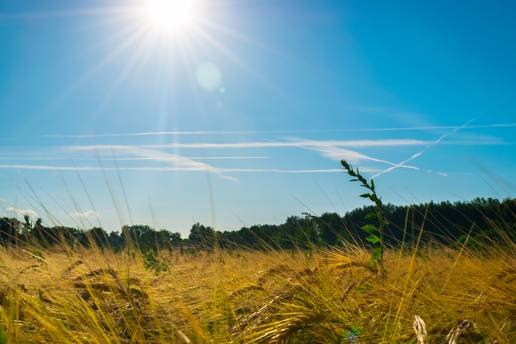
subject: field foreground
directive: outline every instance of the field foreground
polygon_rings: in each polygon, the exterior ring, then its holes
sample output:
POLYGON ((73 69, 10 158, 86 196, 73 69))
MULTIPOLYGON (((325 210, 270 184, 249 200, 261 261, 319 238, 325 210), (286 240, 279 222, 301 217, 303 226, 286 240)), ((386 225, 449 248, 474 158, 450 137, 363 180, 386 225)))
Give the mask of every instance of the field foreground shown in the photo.
MULTIPOLYGON (((0 248, 0 343, 276 343, 417 343, 413 322, 417 314, 426 324, 426 343, 447 343, 454 339, 448 334, 455 328, 459 343, 511 343, 515 335, 516 293, 516 258, 508 250, 496 249, 482 254, 444 248, 421 249, 417 252, 401 253, 397 251, 386 252, 386 275, 382 278, 367 268, 368 255, 363 249, 336 250, 320 250, 316 252, 261 252, 235 251, 146 254, 148 255, 77 250, 72 253, 0 248), (463 329, 455 327, 462 322, 463 329)), ((421 337, 425 333, 419 322, 421 337)))

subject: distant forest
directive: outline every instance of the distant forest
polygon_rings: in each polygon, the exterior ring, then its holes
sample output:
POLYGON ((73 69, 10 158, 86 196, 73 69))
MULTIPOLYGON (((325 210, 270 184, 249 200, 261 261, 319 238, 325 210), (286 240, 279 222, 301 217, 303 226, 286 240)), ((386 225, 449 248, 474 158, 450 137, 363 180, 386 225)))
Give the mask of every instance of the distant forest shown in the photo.
MULTIPOLYGON (((229 249, 244 248, 260 250, 271 249, 308 249, 312 247, 341 246, 352 243, 368 247, 364 239, 368 235, 361 230, 362 226, 371 222, 365 217, 373 208, 366 206, 348 212, 342 216, 336 213, 327 213, 317 216, 306 214, 288 217, 282 225, 257 225, 233 231, 217 231, 211 227, 197 223, 192 226, 188 238, 181 238, 180 234, 161 229, 157 230, 146 225, 125 225, 120 232, 108 232, 98 227, 87 230, 62 226, 47 227, 40 218, 34 222, 27 216, 23 221, 5 217, 0 219, 0 244, 5 245, 21 246, 35 244, 42 247, 51 247, 57 244, 80 245, 87 247, 97 246, 102 249, 122 250, 130 243, 143 251, 155 250, 192 249, 213 249, 217 247, 229 249)), ((495 243, 514 242, 516 238, 516 199, 507 199, 503 200, 478 198, 468 202, 447 202, 400 206, 388 204, 383 208, 389 223, 385 232, 385 241, 388 246, 399 246, 402 242, 408 245, 415 243, 418 238, 423 243, 454 245, 466 242, 470 245, 483 245, 495 243)))

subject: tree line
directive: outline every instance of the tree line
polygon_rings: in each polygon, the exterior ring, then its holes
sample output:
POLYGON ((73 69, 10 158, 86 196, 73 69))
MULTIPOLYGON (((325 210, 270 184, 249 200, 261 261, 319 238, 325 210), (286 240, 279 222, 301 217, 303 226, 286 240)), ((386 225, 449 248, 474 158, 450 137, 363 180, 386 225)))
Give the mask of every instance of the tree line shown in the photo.
MULTIPOLYGON (((34 222, 26 215, 23 221, 8 217, 0 218, 0 244, 12 246, 34 244, 43 247, 51 247, 58 244, 77 245, 106 249, 121 250, 131 245, 143 251, 185 248, 213 249, 217 247, 228 249, 245 248, 258 250, 271 249, 305 249, 324 246, 340 246, 348 243, 367 246, 366 235, 360 228, 371 221, 365 217, 372 210, 372 206, 364 206, 341 215, 334 213, 327 213, 317 216, 305 213, 298 216, 288 217, 284 223, 275 225, 266 224, 246 227, 233 231, 218 231, 211 227, 196 223, 191 228, 188 238, 182 238, 180 234, 166 230, 158 230, 146 225, 126 225, 118 232, 108 232, 98 226, 84 231, 74 227, 58 226, 45 226, 40 218, 34 222)), ((516 238, 516 199, 478 198, 468 202, 446 202, 399 206, 390 204, 385 205, 383 209, 387 223, 385 234, 385 245, 390 246, 398 246, 402 243, 409 245, 413 244, 418 240, 423 243, 435 243, 451 245, 467 242, 471 245, 480 245, 488 242, 514 242, 516 238)))

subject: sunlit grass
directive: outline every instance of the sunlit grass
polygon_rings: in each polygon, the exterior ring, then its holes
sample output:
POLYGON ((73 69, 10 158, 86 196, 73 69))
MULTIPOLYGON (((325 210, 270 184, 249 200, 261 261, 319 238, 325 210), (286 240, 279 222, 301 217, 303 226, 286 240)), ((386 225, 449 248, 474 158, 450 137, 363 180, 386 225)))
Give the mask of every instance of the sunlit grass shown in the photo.
POLYGON ((516 258, 507 250, 496 246, 481 254, 465 250, 426 247, 402 254, 388 250, 385 254, 386 275, 382 277, 368 269, 368 253, 359 248, 350 248, 345 251, 334 249, 303 252, 269 252, 227 251, 178 253, 161 252, 157 259, 168 267, 157 272, 146 264, 146 257, 136 253, 115 253, 80 249, 71 253, 0 248, 0 268, 1 328, 10 343, 229 343, 281 342, 300 343, 353 343, 356 335, 361 343, 416 343, 412 322, 417 314, 426 322, 429 343, 444 343, 446 335, 460 321, 467 319, 473 324, 466 335, 474 342, 490 342, 509 343, 514 335, 514 316, 516 309, 516 258))

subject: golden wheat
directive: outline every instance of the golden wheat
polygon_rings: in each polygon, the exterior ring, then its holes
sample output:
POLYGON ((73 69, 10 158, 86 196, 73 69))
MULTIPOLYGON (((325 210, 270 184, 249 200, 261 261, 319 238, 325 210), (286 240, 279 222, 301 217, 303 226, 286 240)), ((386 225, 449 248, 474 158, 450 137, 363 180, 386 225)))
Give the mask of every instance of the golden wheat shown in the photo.
POLYGON ((386 276, 379 276, 367 267, 368 253, 359 248, 323 250, 307 255, 302 252, 265 252, 235 251, 201 252, 186 254, 161 252, 159 258, 169 269, 158 272, 146 268, 143 254, 118 254, 96 250, 36 251, 1 248, 0 253, 0 327, 9 343, 303 343, 415 343, 423 337, 424 343, 444 343, 456 334, 459 342, 510 343, 515 334, 516 294, 516 258, 506 249, 492 248, 491 252, 475 253, 464 250, 460 252, 446 248, 428 248, 411 253, 387 251, 385 257, 386 276), (415 316, 422 321, 425 331, 416 338, 413 326, 415 316), (455 334, 449 332, 467 320, 468 325, 455 334))

